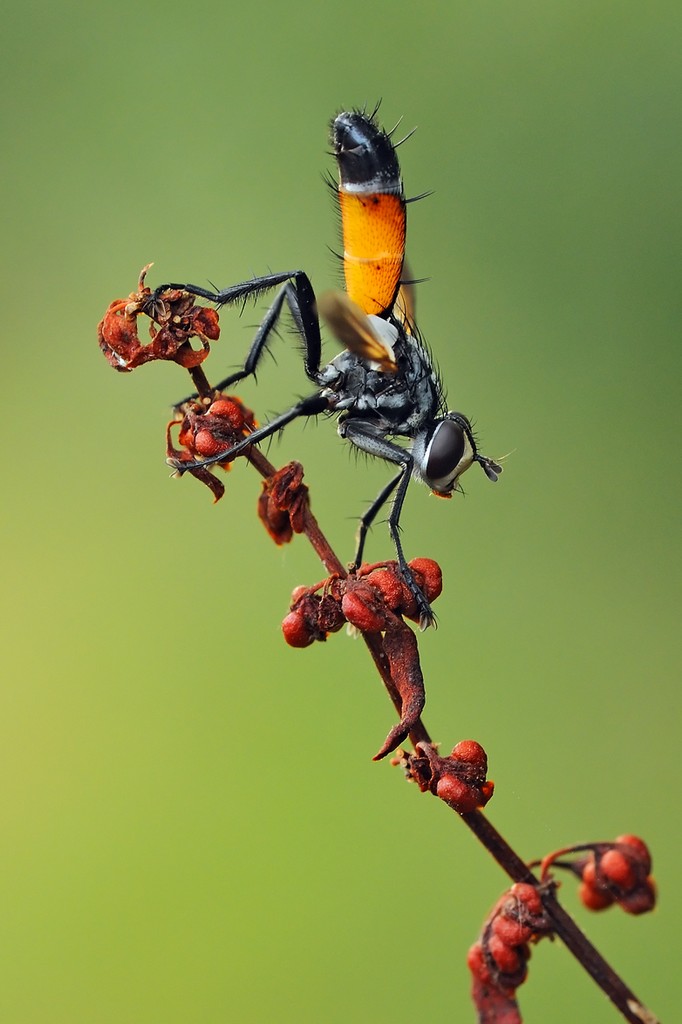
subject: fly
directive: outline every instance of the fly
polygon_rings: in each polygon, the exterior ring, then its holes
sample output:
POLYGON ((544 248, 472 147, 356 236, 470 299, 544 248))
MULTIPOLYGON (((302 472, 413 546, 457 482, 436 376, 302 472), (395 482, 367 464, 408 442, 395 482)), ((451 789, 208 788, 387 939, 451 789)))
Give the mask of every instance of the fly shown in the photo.
POLYGON ((328 292, 316 298, 308 276, 300 270, 262 276, 216 292, 188 284, 167 284, 156 289, 150 300, 157 303, 164 289, 179 288, 223 307, 280 287, 256 334, 242 368, 217 384, 221 392, 254 373, 286 303, 303 342, 305 373, 317 390, 228 450, 199 461, 169 461, 179 474, 233 458, 252 445, 263 441, 297 418, 337 413, 339 434, 361 450, 398 468, 360 520, 353 568, 361 564, 367 532, 383 506, 393 494, 388 526, 403 577, 418 603, 421 629, 435 621, 429 603, 413 579, 403 551, 399 521, 411 477, 424 482, 436 495, 449 498, 459 488, 461 475, 476 461, 491 481, 496 481, 503 468, 495 461, 479 453, 469 419, 461 413, 447 410, 442 382, 414 321, 412 286, 404 280, 407 205, 395 146, 376 121, 376 114, 357 110, 338 114, 331 123, 331 142, 339 173, 338 194, 342 222, 345 292, 328 292), (328 365, 321 366, 320 314, 344 348, 328 365))

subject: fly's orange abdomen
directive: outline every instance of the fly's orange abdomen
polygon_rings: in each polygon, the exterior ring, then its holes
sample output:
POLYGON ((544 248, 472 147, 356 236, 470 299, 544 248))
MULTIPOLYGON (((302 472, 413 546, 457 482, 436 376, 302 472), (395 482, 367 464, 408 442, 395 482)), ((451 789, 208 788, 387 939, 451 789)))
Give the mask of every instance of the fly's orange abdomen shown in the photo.
POLYGON ((349 296, 365 313, 379 315, 392 307, 399 286, 404 257, 406 215, 404 202, 399 194, 375 193, 368 194, 347 192, 342 189, 339 194, 343 232, 343 258, 346 289, 349 296))
POLYGON ((405 249, 406 209, 398 160, 389 136, 376 123, 373 117, 357 111, 341 113, 332 122, 332 142, 339 169, 339 198, 342 221, 344 271, 348 296, 367 314, 382 315, 392 308, 399 288, 405 249))

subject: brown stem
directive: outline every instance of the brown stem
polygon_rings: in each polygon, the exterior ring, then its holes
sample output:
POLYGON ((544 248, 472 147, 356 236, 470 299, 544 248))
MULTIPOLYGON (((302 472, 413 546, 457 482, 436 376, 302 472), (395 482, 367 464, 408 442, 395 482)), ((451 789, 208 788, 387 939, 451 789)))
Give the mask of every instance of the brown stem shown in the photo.
MULTIPOLYGON (((656 1019, 643 1005, 631 990, 590 942, 572 918, 559 904, 552 890, 542 893, 543 904, 552 921, 556 933, 597 984, 620 1011, 625 1019, 635 1024, 657 1024, 656 1019)), ((537 886, 539 882, 527 866, 480 811, 459 815, 514 882, 528 882, 537 886)), ((381 635, 377 633, 364 633, 363 637, 391 700, 400 716, 402 709, 402 701, 392 678, 381 635)), ((305 532, 327 570, 347 575, 320 529, 312 513, 308 512, 305 532)), ((410 740, 414 747, 419 742, 431 743, 430 735, 420 718, 410 733, 410 740)))
MULTIPOLYGON (((552 889, 540 889, 544 907, 553 924, 554 931, 626 1019, 634 1024, 658 1024, 656 1017, 644 1007, 631 990, 590 942, 568 913, 560 906, 552 889)), ((479 810, 459 815, 510 878, 515 882, 524 882, 539 886, 539 881, 524 862, 479 810)), ((308 506, 305 515, 304 532, 328 572, 345 578, 347 571, 330 546, 308 506)), ((377 633, 364 633, 363 637, 391 700, 400 716, 402 709, 402 700, 392 678, 381 635, 377 633)), ((264 477, 271 477, 276 469, 257 448, 247 450, 246 457, 264 477)), ((432 743, 429 734, 420 718, 410 733, 410 740, 415 748, 417 743, 432 743)))
MULTIPOLYGON (((304 514, 304 533, 329 574, 344 578, 348 575, 345 567, 339 560, 320 528, 318 523, 308 504, 304 514)), ((257 447, 246 449, 245 455, 248 460, 266 480, 276 474, 276 469, 257 447)))
POLYGON ((200 365, 188 369, 191 378, 194 386, 198 394, 203 398, 212 398, 214 391, 210 384, 202 367, 200 365))
MULTIPOLYGON (((656 1024, 657 1018, 645 1008, 632 991, 590 942, 572 918, 559 903, 554 890, 541 890, 543 904, 553 923, 554 931, 599 986, 621 1012, 625 1019, 635 1024, 656 1024)), ((480 811, 459 815, 465 823, 513 881, 528 883, 539 886, 539 881, 525 863, 515 852, 480 811)))

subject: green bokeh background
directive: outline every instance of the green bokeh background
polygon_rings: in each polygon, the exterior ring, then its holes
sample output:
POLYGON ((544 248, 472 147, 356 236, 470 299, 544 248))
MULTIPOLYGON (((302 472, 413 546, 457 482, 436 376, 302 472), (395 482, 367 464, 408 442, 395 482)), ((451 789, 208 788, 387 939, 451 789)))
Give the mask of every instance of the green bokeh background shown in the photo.
MULTIPOLYGON (((407 554, 437 557, 446 571, 439 630, 422 637, 429 730, 447 747, 468 736, 486 745, 497 789, 489 815, 528 859, 573 841, 641 833, 653 849, 661 906, 646 918, 582 912, 569 884, 564 898, 599 947, 662 1019, 674 1019, 679 941, 678 798, 679 475, 680 57, 682 8, 675 2, 503 2, 292 4, 5 4, 2 34, 3 220, 2 323, 4 438, 2 641, 2 897, 0 1017, 9 1024, 174 1024, 178 1022, 386 1022, 432 1018, 474 1020, 464 955, 506 878, 446 808, 404 784, 396 770, 370 762, 394 717, 363 647, 342 634, 305 652, 286 649, 278 630, 293 587, 323 575, 304 540, 276 550, 253 515, 259 480, 244 463, 233 470, 221 505, 190 480, 170 481, 162 456, 168 404, 185 391, 184 374, 171 365, 116 376, 96 349, 95 326, 110 300, 133 289, 140 266, 155 259, 152 279, 233 282, 266 270, 304 266, 320 290, 337 283, 335 218, 319 175, 330 168, 325 124, 337 109, 383 98, 382 119, 420 129, 400 151, 408 193, 435 189, 435 197, 410 208, 409 252, 419 289, 419 321, 438 358, 453 404, 476 418, 486 454, 513 452, 498 486, 469 473, 466 499, 438 503, 415 487, 404 518, 407 554)), ((355 518, 387 477, 385 466, 351 458, 330 424, 294 424, 270 450, 275 461, 302 460, 318 517, 342 557, 350 557, 355 518)), ((521 999, 526 1021, 611 1021, 618 1016, 559 943, 537 948, 521 999)), ((240 392, 264 417, 307 390, 299 358, 284 334, 258 381, 240 392)), ((213 375, 240 361, 259 315, 225 314, 213 375)), ((382 526, 372 534, 369 557, 391 556, 382 526)))

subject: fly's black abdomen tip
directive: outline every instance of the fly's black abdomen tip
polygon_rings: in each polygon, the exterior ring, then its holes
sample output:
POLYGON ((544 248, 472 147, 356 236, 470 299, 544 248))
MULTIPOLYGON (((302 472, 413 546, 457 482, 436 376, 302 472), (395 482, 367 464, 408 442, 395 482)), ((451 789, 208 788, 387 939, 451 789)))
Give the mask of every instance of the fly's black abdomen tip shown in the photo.
POLYGON ((360 191, 383 191, 400 192, 402 188, 398 160, 389 136, 367 115, 357 111, 339 113, 333 120, 331 128, 332 144, 338 164, 342 186, 360 191))

